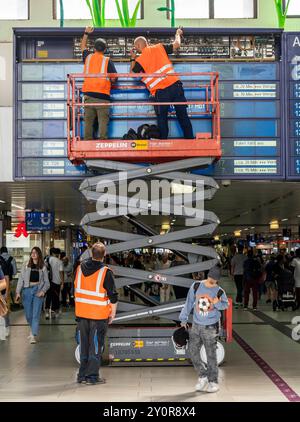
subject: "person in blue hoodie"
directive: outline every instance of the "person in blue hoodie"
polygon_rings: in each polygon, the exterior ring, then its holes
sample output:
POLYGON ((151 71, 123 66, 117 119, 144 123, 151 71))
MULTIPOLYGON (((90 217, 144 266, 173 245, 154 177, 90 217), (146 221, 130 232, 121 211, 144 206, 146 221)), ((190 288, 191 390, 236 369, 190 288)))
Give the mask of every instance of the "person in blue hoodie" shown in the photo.
POLYGON ((187 327, 189 315, 193 309, 193 323, 189 335, 189 350, 193 365, 199 376, 198 381, 195 387, 196 391, 205 391, 209 393, 217 392, 219 390, 218 379, 217 348, 217 341, 221 311, 227 309, 229 304, 225 291, 218 286, 218 282, 221 277, 221 270, 219 266, 216 266, 209 271, 207 279, 200 282, 198 288, 195 290, 195 282, 190 288, 187 296, 185 305, 180 314, 179 318, 181 325, 187 327), (200 357, 200 349, 203 344, 207 355, 207 369, 203 364, 200 357))

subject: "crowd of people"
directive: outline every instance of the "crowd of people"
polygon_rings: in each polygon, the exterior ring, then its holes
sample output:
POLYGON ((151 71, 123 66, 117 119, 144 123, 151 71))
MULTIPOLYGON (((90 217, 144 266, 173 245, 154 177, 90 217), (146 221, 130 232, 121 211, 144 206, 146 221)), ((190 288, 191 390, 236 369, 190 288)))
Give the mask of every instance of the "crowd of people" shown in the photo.
MULTIPOLYGON (((11 297, 11 283, 13 278, 17 273, 17 268, 15 259, 9 254, 6 247, 2 247, 0 258, 0 279, 3 287, 5 280, 5 288, 2 288, 1 293, 9 307, 10 302, 18 303, 22 300, 26 319, 30 327, 29 339, 30 343, 35 344, 37 340, 39 329, 41 315, 44 307, 45 315, 46 319, 59 317, 61 307, 65 307, 74 306, 74 290, 73 286, 74 282, 73 266, 69 258, 57 248, 51 248, 49 255, 44 258, 39 247, 32 248, 30 255, 29 260, 21 266, 14 298, 11 297)), ((10 333, 9 320, 9 312, 4 316, 5 324, 5 337, 8 337, 10 333)))
POLYGON ((257 310, 258 299, 265 295, 267 304, 271 304, 273 311, 285 309, 285 304, 289 304, 293 310, 300 309, 300 248, 295 251, 288 253, 283 249, 277 254, 263 255, 260 250, 256 255, 251 248, 245 255, 243 246, 239 246, 237 253, 230 259, 229 271, 234 280, 236 287, 236 295, 235 304, 236 308, 242 307, 246 310, 248 309, 250 293, 252 292, 253 299, 252 304, 253 310, 257 310))

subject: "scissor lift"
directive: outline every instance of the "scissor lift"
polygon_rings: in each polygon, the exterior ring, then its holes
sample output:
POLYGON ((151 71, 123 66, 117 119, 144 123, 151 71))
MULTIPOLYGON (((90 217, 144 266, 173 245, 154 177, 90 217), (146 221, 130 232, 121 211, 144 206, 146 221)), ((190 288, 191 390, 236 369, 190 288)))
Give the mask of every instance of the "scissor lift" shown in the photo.
MULTIPOLYGON (((199 95, 199 99, 185 103, 175 103, 187 105, 191 108, 189 115, 211 120, 211 132, 197 133, 195 139, 174 139, 126 140, 120 139, 98 140, 86 140, 81 138, 84 109, 90 105, 83 103, 81 89, 84 77, 105 77, 102 75, 68 74, 68 157, 74 163, 86 163, 87 167, 100 173, 94 177, 86 178, 79 188, 88 201, 101 202, 99 191, 114 186, 122 190, 124 184, 135 179, 143 179, 148 183, 154 180, 166 180, 189 184, 194 190, 182 207, 178 206, 182 195, 171 194, 169 198, 161 198, 153 200, 141 199, 137 207, 131 207, 129 218, 127 208, 128 196, 120 194, 105 194, 105 202, 108 207, 105 215, 95 212, 86 214, 80 223, 87 234, 114 242, 107 247, 107 253, 112 254, 142 248, 161 248, 175 251, 186 259, 186 264, 155 272, 151 272, 112 265, 117 287, 130 286, 141 282, 154 281, 175 286, 190 287, 192 280, 181 275, 208 270, 218 262, 218 256, 214 248, 187 243, 193 239, 212 234, 220 222, 214 212, 204 211, 202 221, 195 225, 161 235, 144 223, 138 215, 153 212, 163 215, 163 200, 171 204, 171 215, 186 217, 201 201, 212 199, 218 188, 217 183, 210 177, 193 173, 194 170, 205 169, 221 157, 220 128, 220 108, 218 90, 218 73, 174 73, 184 81, 184 87, 195 87, 199 95), (105 220, 123 218, 137 227, 140 234, 109 229, 100 226, 105 220), (117 207, 115 215, 108 210, 114 211, 117 203, 117 207), (202 261, 204 255, 207 259, 202 261)), ((122 328, 122 324, 156 316, 175 322, 185 302, 181 299, 161 305, 150 297, 146 297, 147 306, 126 302, 120 302, 117 316, 109 334, 109 349, 111 361, 115 363, 182 361, 187 359, 172 346, 171 337, 175 325, 169 329, 155 328, 122 328)), ((112 101, 111 106, 111 118, 122 116, 133 116, 130 108, 134 108, 134 117, 156 116, 149 106, 172 105, 165 102, 160 103, 149 101, 112 101), (119 113, 120 107, 124 107, 125 113, 119 113)), ((108 74, 112 78, 118 76, 118 89, 126 93, 146 89, 136 82, 141 75, 129 74, 108 74)), ((223 328, 223 338, 231 341, 230 317, 223 328)), ((143 74, 143 76, 155 78, 163 76, 160 74, 143 74)), ((98 106, 108 106, 99 100, 98 106)))

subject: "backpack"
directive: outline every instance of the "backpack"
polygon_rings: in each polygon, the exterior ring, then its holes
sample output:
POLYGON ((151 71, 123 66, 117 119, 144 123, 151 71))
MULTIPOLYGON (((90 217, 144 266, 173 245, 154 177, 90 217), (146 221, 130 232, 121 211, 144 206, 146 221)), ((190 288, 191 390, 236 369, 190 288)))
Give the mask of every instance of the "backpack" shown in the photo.
POLYGON ((50 264, 50 260, 51 256, 47 256, 45 260, 45 264, 47 269, 48 274, 49 282, 52 281, 53 277, 52 272, 52 268, 50 264))
POLYGON ((0 265, 4 274, 4 275, 8 276, 10 281, 12 280, 13 276, 13 268, 12 263, 13 257, 10 256, 7 261, 1 256, 0 257, 0 265))

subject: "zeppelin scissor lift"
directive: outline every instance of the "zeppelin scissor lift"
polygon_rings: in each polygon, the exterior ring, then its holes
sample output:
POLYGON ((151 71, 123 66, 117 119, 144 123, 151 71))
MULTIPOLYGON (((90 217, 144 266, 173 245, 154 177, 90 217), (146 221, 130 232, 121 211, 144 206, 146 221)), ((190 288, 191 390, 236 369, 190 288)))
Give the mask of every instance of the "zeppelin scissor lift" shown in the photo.
MULTIPOLYGON (((183 275, 208 270, 218 262, 218 256, 214 248, 191 244, 191 240, 212 234, 220 222, 213 212, 203 211, 203 218, 183 229, 160 234, 143 222, 140 216, 154 211, 161 215, 166 214, 163 205, 168 199, 171 206, 170 215, 183 217, 186 221, 193 207, 200 208, 200 202, 213 197, 218 188, 217 184, 212 178, 193 173, 194 170, 204 169, 211 165, 221 157, 220 128, 220 109, 218 89, 218 73, 174 73, 182 79, 184 89, 195 90, 196 100, 180 103, 188 106, 190 118, 204 119, 210 130, 196 133, 195 139, 149 139, 127 140, 110 138, 109 140, 82 140, 84 108, 91 106, 83 102, 81 89, 84 77, 118 77, 118 84, 113 91, 125 94, 146 90, 138 81, 140 74, 118 74, 100 75, 72 74, 68 75, 68 157, 74 163, 84 163, 91 169, 99 174, 83 181, 80 189, 87 199, 98 204, 103 200, 99 192, 112 186, 120 188, 119 194, 109 194, 105 196, 106 213, 95 212, 86 214, 80 223, 88 235, 112 241, 107 248, 107 254, 115 254, 135 249, 148 248, 160 248, 172 250, 184 257, 186 262, 182 265, 163 270, 152 272, 112 265, 118 288, 148 281, 154 281, 175 286, 189 287, 192 280, 183 275), (182 195, 170 192, 170 198, 163 198, 140 200, 137 206, 131 207, 129 219, 127 207, 129 197, 120 193, 123 184, 136 179, 142 179, 149 183, 155 179, 174 181, 193 186, 189 199, 178 208, 182 195), (125 218, 129 223, 134 220, 134 226, 140 226, 139 234, 104 228, 100 223, 114 218, 125 218)), ((116 328, 111 328, 109 334, 109 355, 112 363, 136 363, 185 362, 188 355, 176 349, 171 340, 174 324, 184 303, 181 299, 159 305, 149 297, 149 306, 126 302, 120 302, 115 323, 116 328), (170 328, 141 327, 122 328, 122 324, 151 317, 158 316, 174 322, 170 328)), ((166 105, 170 107, 170 121, 173 115, 172 104, 166 102, 140 101, 114 101, 114 94, 111 104, 111 120, 114 125, 114 119, 127 119, 129 123, 131 119, 156 118, 152 106, 166 105)), ((222 329, 222 337, 231 342, 231 307, 222 329)), ((161 74, 142 74, 146 77, 161 77, 161 74)), ((108 106, 99 100, 98 106, 108 106)))

